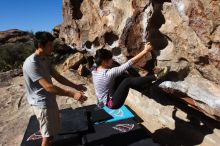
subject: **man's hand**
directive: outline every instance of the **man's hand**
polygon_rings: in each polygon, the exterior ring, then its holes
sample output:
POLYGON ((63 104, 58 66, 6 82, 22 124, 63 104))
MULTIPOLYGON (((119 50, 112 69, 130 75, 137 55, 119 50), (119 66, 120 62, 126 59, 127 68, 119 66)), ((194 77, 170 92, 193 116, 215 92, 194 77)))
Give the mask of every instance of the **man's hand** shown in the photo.
POLYGON ((77 86, 76 84, 74 88, 79 91, 86 91, 87 89, 85 86, 85 84, 78 84, 77 86))
POLYGON ((88 99, 86 98, 88 97, 84 96, 84 92, 80 91, 82 92, 71 92, 69 96, 74 98, 74 99, 78 101, 82 104, 83 103, 88 99))

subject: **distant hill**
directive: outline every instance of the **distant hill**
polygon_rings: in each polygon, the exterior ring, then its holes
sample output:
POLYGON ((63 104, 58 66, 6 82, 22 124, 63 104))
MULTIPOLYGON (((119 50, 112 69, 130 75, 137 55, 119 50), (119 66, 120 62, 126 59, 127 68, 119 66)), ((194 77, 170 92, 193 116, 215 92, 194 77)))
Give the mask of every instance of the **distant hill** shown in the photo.
POLYGON ((27 56, 28 56, 34 51, 33 38, 34 36, 32 32, 29 32, 16 29, 10 29, 12 30, 2 31, 0 33, 0 71, 7 71, 12 69, 19 68, 21 67, 23 62, 27 56))

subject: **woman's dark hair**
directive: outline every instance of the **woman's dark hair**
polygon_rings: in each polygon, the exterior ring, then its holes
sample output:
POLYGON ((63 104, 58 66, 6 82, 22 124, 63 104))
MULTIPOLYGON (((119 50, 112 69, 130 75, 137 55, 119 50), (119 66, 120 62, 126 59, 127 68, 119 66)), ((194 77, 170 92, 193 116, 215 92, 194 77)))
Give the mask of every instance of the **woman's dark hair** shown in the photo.
POLYGON ((35 33, 34 44, 35 48, 37 48, 40 46, 38 45, 43 45, 44 46, 49 42, 53 42, 55 38, 54 37, 51 33, 44 31, 40 31, 35 33))
POLYGON ((108 50, 104 49, 100 49, 96 51, 95 60, 96 65, 99 66, 101 65, 104 60, 108 60, 112 58, 112 52, 108 50))

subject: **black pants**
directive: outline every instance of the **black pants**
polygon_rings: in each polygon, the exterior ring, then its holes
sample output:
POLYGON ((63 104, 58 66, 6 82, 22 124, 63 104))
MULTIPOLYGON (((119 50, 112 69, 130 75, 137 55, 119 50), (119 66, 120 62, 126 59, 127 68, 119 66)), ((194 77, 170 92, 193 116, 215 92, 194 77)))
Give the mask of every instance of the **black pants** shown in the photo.
POLYGON ((124 79, 119 85, 116 89, 112 97, 112 103, 113 101, 112 107, 109 108, 113 109, 117 109, 121 107, 124 103, 127 97, 129 91, 129 87, 130 88, 136 89, 147 84, 149 84, 153 81, 157 79, 156 78, 154 75, 149 75, 151 76, 141 77, 129 77, 124 79))

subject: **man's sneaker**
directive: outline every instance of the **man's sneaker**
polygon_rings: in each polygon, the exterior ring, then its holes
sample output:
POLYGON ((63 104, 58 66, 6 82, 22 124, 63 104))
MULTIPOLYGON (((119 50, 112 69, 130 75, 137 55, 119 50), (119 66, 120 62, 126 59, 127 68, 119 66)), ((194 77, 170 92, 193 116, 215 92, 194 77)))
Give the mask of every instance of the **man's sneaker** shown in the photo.
POLYGON ((170 67, 166 66, 168 67, 163 68, 160 72, 156 74, 157 79, 160 79, 166 76, 168 73, 170 69, 170 67))

